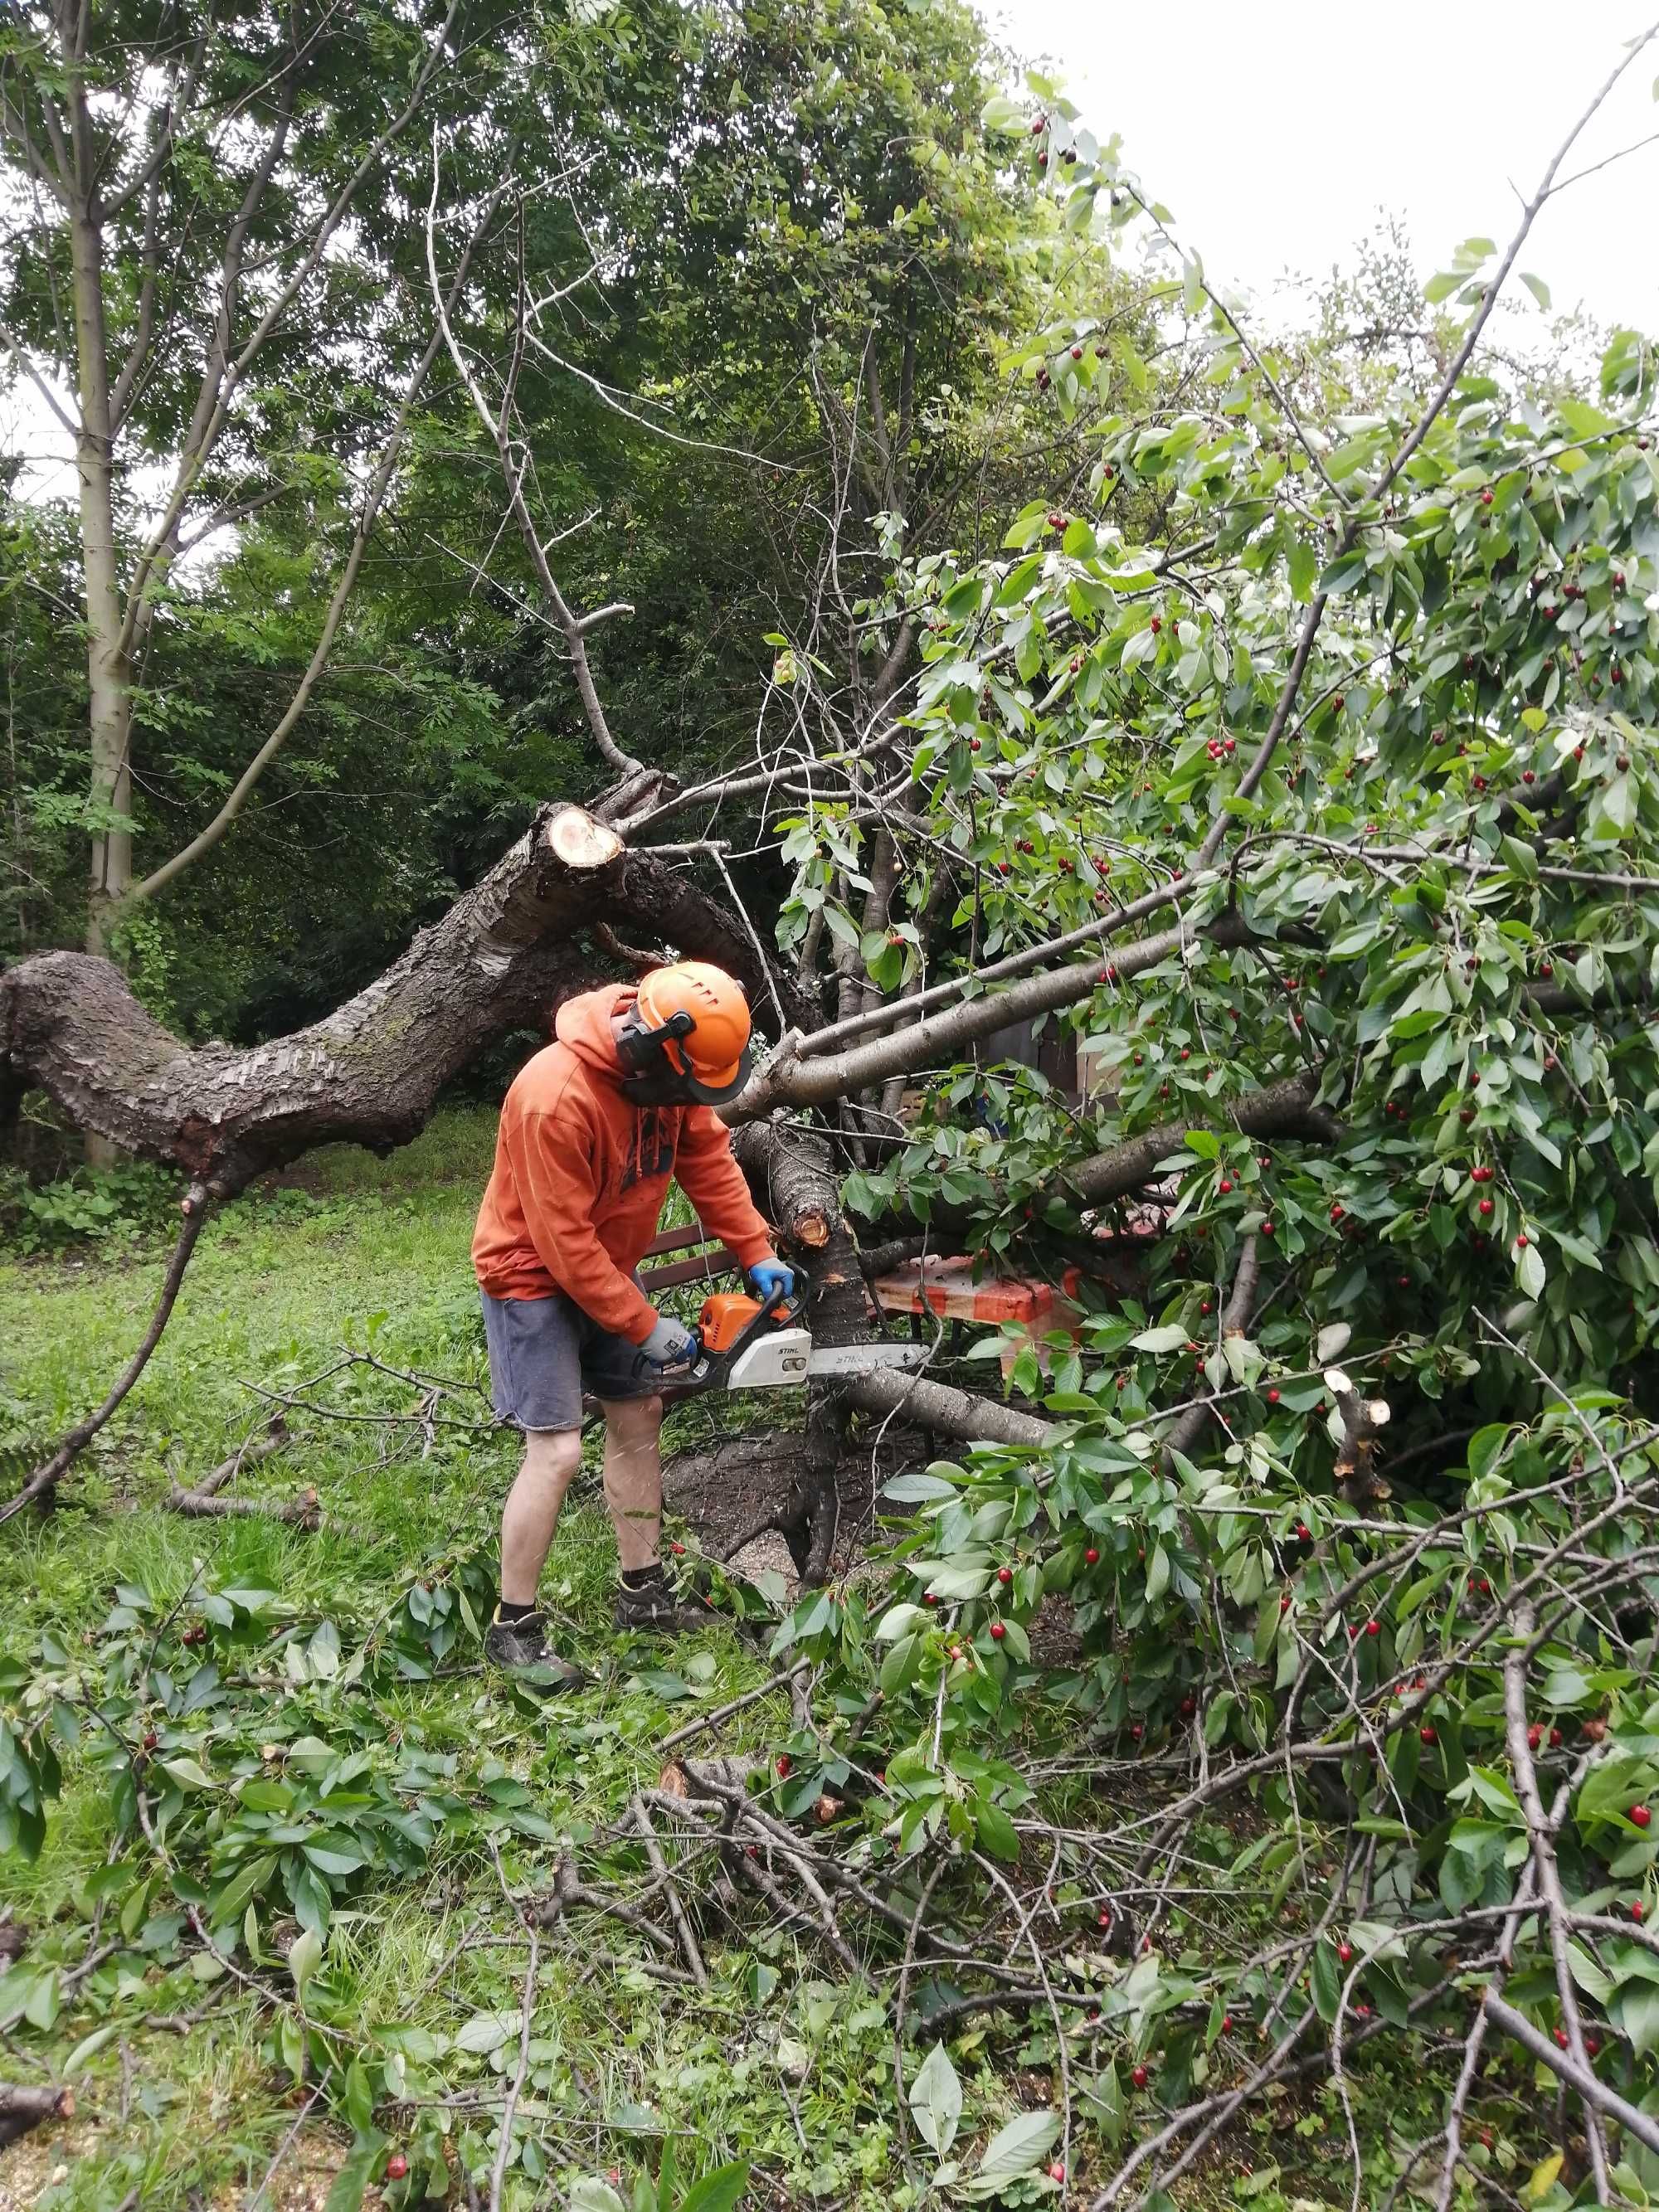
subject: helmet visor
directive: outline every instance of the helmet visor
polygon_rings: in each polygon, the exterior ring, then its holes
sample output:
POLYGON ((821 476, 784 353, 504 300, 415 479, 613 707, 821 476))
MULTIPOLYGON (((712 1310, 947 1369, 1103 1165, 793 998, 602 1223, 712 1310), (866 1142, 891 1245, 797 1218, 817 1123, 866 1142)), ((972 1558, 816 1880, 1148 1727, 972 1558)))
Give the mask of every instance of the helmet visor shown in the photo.
POLYGON ((731 1102, 744 1090, 752 1071, 753 1048, 745 1045, 738 1060, 721 1067, 698 1071, 681 1048, 686 1064, 681 1080, 686 1094, 696 1102, 716 1107, 731 1102))

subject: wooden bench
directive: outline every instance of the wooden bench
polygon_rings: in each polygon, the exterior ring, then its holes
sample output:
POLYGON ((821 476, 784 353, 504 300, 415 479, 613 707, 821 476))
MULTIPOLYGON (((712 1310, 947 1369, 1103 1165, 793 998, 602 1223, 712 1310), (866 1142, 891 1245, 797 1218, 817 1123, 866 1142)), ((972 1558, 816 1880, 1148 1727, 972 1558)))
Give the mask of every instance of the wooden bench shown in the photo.
MULTIPOLYGON (((641 1265, 640 1279, 647 1298, 660 1291, 705 1281, 711 1283, 722 1275, 735 1274, 741 1280, 744 1273, 739 1259, 727 1248, 719 1243, 714 1250, 658 1267, 641 1265)), ((646 1263, 660 1255, 704 1245, 713 1241, 699 1223, 695 1221, 684 1226, 663 1231, 647 1247, 646 1263)))

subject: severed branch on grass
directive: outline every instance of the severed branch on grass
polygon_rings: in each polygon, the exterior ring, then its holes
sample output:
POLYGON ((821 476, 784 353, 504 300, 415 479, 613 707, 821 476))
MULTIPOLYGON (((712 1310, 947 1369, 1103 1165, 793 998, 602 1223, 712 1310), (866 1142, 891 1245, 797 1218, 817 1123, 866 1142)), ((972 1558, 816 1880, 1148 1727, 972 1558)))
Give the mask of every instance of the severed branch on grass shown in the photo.
POLYGON ((271 1416, 264 1435, 249 1438, 192 1487, 172 1482, 164 1502, 168 1510, 189 1517, 264 1517, 295 1523, 314 1530, 322 1525, 316 1489, 309 1486, 292 1500, 263 1500, 225 1497, 222 1493, 246 1467, 258 1463, 284 1451, 292 1439, 281 1411, 271 1416))
POLYGON ((48 2120, 70 2118, 76 2111, 74 2091, 67 2086, 35 2086, 0 2083, 0 2148, 13 2142, 48 2120))
POLYGON ((201 1183, 193 1183, 180 1203, 184 1218, 164 1278, 161 1291, 145 1335, 118 1380, 97 1410, 67 1432, 50 1457, 33 1472, 19 1492, 0 1507, 0 1525, 50 1494, 70 1467, 114 1414, 141 1377, 167 1326, 186 1270, 210 1208, 210 1193, 201 1183))

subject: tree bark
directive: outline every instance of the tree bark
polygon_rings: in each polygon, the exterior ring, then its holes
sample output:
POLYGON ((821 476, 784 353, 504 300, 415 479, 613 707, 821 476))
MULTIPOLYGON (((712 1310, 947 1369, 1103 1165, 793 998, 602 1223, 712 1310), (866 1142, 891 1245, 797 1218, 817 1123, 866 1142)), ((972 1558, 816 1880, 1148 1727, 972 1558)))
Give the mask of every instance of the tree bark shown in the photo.
POLYGON ((1042 1446, 1053 1442, 1055 1424, 1006 1404, 897 1370, 876 1368, 851 1380, 845 1388, 851 1401, 869 1412, 896 1416, 961 1441, 995 1443, 1016 1447, 1042 1446))
POLYGON ((108 962, 65 951, 33 957, 0 975, 0 1061, 13 1102, 26 1085, 44 1089, 76 1122, 131 1152, 176 1167, 221 1199, 236 1194, 252 1176, 322 1143, 351 1140, 382 1152, 410 1140, 423 1126, 443 1085, 503 1030, 547 1026, 556 1003, 588 978, 570 939, 598 920, 631 919, 659 929, 669 915, 682 948, 727 964, 760 996, 757 953, 732 917, 647 852, 631 855, 610 827, 578 806, 546 807, 494 869, 380 977, 328 1018, 289 1036, 245 1050, 214 1044, 190 1049, 144 1010, 108 962))
MULTIPOLYGON (((776 1227, 781 1247, 801 1268, 805 1287, 805 1315, 815 1344, 830 1346, 855 1343, 872 1335, 871 1315, 854 1240, 841 1210, 831 1146, 826 1139, 772 1125, 759 1125, 740 1131, 733 1147, 759 1206, 776 1227)), ((842 1384, 819 1382, 808 1388, 804 1456, 791 1508, 780 1520, 797 1522, 805 1529, 805 1554, 795 1553, 805 1583, 822 1582, 828 1570, 839 1518, 837 1470, 846 1440, 848 1419, 847 1392, 842 1384)))
MULTIPOLYGON (((1231 1127, 1255 1138, 1286 1134, 1313 1135, 1328 1142, 1340 1129, 1334 1115, 1315 1104, 1323 1071, 1316 1067, 1261 1088, 1234 1102, 1219 1102, 1206 1118, 1218 1127, 1231 1127)), ((1065 1181, 1070 1190, 1086 1203, 1097 1204, 1131 1193, 1152 1179, 1158 1161, 1181 1149, 1187 1129, 1202 1125, 1206 1117, 1195 1112, 1146 1132, 1068 1170, 1065 1181)))
POLYGON ((75 2111, 74 2092, 67 2087, 0 2084, 0 2147, 9 2144, 48 2119, 72 2118, 75 2111))
MULTIPOLYGON (((130 685, 125 653, 113 517, 113 447, 103 299, 102 237, 96 203, 89 193, 75 200, 70 220, 71 277, 78 359, 79 400, 76 443, 82 550, 89 709, 89 801, 94 820, 87 945, 92 953, 105 951, 112 918, 131 886, 131 830, 110 825, 109 814, 130 815, 130 685)), ((77 89, 73 112, 78 167, 83 100, 77 89)))

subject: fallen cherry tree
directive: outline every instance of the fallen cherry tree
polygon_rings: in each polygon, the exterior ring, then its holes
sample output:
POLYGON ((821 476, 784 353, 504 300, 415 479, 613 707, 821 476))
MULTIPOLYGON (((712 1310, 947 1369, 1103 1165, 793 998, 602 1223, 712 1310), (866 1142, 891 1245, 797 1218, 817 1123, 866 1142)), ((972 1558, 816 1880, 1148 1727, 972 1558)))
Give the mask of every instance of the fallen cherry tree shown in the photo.
MULTIPOLYGON (((888 1485, 894 1523, 851 1583, 805 1590, 775 1634, 794 1723, 780 1752, 678 1760, 511 1904, 532 1984, 539 1949, 618 1928, 647 1972, 696 1986, 763 1921, 889 2000, 900 2112, 947 2163, 963 2100, 948 2052, 914 2063, 911 2032, 995 2015, 1054 2093, 1012 2179, 1082 2185, 1079 2202, 1150 2205, 1268 2098, 1327 2077, 1345 2109, 1368 2050, 1407 2035, 1437 2123, 1391 2153, 1390 2201, 1512 2201, 1473 2119, 1492 2110, 1539 2163, 1533 2203, 1640 2202, 1657 2186, 1656 1547, 1647 1540, 1659 1477, 1659 1059, 1652 1009, 1659 895, 1659 503, 1650 347, 1616 335, 1589 399, 1518 396, 1476 358, 1484 329, 1567 160, 1568 139, 1499 257, 1473 241, 1437 293, 1467 309, 1437 385, 1334 425, 1307 363, 1254 343, 1183 257, 1188 328, 1157 408, 1129 409, 1121 345, 1074 314, 1010 360, 1066 414, 1091 409, 1098 459, 1086 483, 1028 507, 995 560, 908 559, 860 612, 888 678, 850 720, 803 650, 778 681, 779 735, 757 766, 682 791, 593 736, 625 782, 590 810, 555 806, 404 960, 325 1024, 247 1054, 179 1046, 100 962, 52 954, 0 975, 8 1079, 188 1179, 187 1214, 154 1340, 206 1213, 312 1143, 403 1141, 488 1036, 540 1022, 562 992, 653 948, 716 957, 744 975, 771 1050, 732 1116, 750 1186, 812 1278, 814 1330, 844 1345, 873 1329, 862 1245, 1064 1285, 1070 1311, 1047 1342, 1010 1331, 1011 1394, 970 1387, 994 1335, 911 1376, 872 1371, 811 1396, 779 1510, 815 1583, 833 1559, 837 1467, 891 1423, 969 1447, 888 1485), (793 875, 775 933, 741 907, 719 829, 744 823, 793 875), (1043 1024, 1077 1048, 1073 1083, 997 1058, 992 1040, 1043 1024), (1559 2093, 1548 2112, 1516 2108, 1540 2067, 1559 2093), (650 842, 695 811, 699 842, 650 842)), ((286 1896, 312 1929, 401 1843, 330 1878, 255 1844, 216 1857, 208 1812, 138 1734, 160 1629, 124 1624, 93 1698, 135 1832, 189 1872, 191 1925, 327 2080, 349 2064, 344 2033, 236 1958, 238 1916, 256 1895, 286 1896)), ((1079 227, 1164 223, 1061 101, 1006 118, 1079 227)), ((38 1841, 57 1769, 51 1696, 69 1660, 27 1688, 0 1787, 15 1838, 38 1841)), ((515 521, 531 531, 510 387, 490 404, 515 521)), ((530 2141, 527 2028, 493 2155, 530 2141)), ((83 1421, 2 1514, 52 1490, 92 1431, 83 1421)), ((472 1568, 459 1562, 420 1585, 453 1630, 472 1568)), ((199 1598, 229 1651, 253 1632, 232 1595, 199 1598)), ((1355 2200, 1369 2180, 1350 2115, 1355 2200)))

